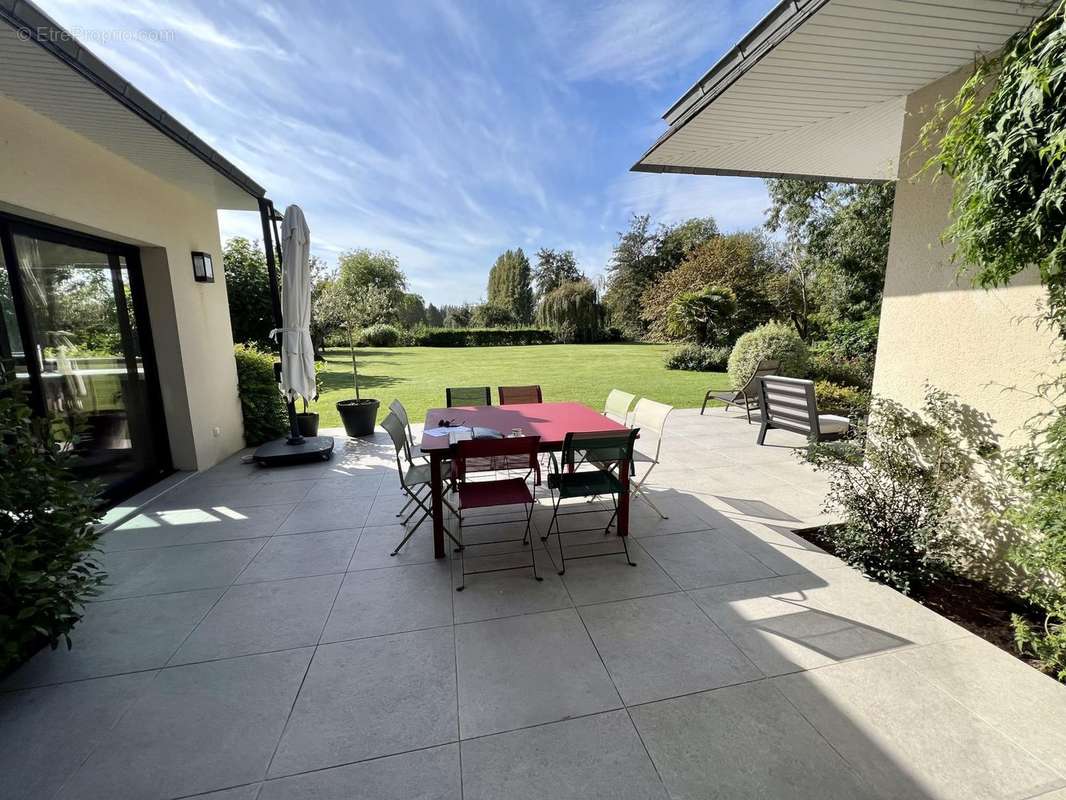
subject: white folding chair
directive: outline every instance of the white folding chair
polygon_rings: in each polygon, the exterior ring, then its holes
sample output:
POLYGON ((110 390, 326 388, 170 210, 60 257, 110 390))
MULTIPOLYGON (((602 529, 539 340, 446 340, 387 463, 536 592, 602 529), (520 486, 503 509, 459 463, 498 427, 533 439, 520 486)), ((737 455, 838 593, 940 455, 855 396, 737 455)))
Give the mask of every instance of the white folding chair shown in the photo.
POLYGON ((400 420, 406 431, 406 436, 408 444, 408 454, 411 460, 419 459, 421 461, 428 462, 428 457, 417 452, 418 448, 413 438, 413 434, 408 414, 404 406, 398 399, 394 399, 389 405, 389 409, 400 420))
POLYGON ((603 415, 623 425, 628 425, 629 410, 636 396, 618 389, 612 389, 609 394, 606 400, 603 415))
POLYGON ((641 437, 637 441, 633 456, 630 488, 632 495, 643 500, 663 519, 668 518, 654 503, 649 496, 645 486, 650 473, 659 462, 663 433, 668 416, 674 410, 672 406, 642 397, 637 403, 632 415, 633 427, 639 428, 641 437), (638 474, 637 464, 647 465, 642 474, 638 474), (650 440, 653 436, 655 441, 653 451, 650 440))

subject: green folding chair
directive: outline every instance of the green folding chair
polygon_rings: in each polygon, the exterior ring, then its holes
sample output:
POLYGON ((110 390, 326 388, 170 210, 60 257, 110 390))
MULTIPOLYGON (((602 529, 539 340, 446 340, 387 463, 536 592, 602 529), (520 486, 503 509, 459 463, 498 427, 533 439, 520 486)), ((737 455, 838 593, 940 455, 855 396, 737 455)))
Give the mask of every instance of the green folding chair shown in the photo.
POLYGON ((467 406, 491 406, 491 389, 487 386, 482 387, 446 387, 446 404, 447 408, 467 406))
MULTIPOLYGON (((575 498, 592 498, 609 494, 615 509, 602 532, 608 535, 618 513, 618 500, 622 486, 617 474, 621 464, 631 464, 638 428, 621 431, 589 432, 571 432, 566 434, 559 460, 551 453, 551 470, 546 481, 552 496, 553 516, 542 542, 547 542, 553 531, 558 538, 560 561, 559 576, 565 573, 565 555, 559 517, 602 512, 599 508, 560 513, 560 506, 563 500, 575 498), (583 464, 592 468, 576 469, 583 464)), ((624 554, 629 565, 636 566, 629 555, 626 537, 621 537, 624 550, 574 556, 571 559, 624 554)), ((601 530, 597 527, 565 531, 566 535, 601 530)))

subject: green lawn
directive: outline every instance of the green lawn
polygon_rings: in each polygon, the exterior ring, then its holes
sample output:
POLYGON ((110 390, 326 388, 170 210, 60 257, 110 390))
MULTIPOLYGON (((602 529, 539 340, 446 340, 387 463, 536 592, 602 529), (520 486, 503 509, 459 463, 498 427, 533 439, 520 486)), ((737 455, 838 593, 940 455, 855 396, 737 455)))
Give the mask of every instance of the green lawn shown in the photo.
MULTIPOLYGON (((379 420, 386 416, 388 403, 395 397, 405 404, 414 423, 423 420, 427 409, 445 406, 445 386, 491 386, 495 404, 499 385, 540 384, 545 401, 576 401, 600 409, 610 389, 618 388, 680 407, 699 407, 707 388, 726 389, 730 383, 725 373, 702 373, 666 370, 662 359, 669 346, 644 344, 605 344, 601 345, 558 345, 461 348, 368 348, 357 350, 363 396, 381 400, 379 420)), ((334 403, 354 396, 349 353, 341 348, 327 351, 327 365, 323 377, 324 388, 317 406, 323 427, 337 427, 341 425, 334 403)))

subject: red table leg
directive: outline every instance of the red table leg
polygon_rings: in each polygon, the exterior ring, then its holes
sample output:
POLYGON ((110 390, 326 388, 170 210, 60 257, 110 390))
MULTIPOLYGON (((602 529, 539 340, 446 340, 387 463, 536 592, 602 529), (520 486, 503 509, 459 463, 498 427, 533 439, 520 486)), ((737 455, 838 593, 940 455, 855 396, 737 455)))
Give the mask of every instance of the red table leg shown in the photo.
POLYGON ((443 491, 442 470, 443 452, 433 451, 430 458, 431 474, 431 491, 434 552, 435 558, 445 558, 443 510, 443 491))
POLYGON ((629 512, 630 490, 630 466, 628 460, 623 459, 618 465, 620 481, 620 488, 618 502, 618 536, 629 536, 629 512))

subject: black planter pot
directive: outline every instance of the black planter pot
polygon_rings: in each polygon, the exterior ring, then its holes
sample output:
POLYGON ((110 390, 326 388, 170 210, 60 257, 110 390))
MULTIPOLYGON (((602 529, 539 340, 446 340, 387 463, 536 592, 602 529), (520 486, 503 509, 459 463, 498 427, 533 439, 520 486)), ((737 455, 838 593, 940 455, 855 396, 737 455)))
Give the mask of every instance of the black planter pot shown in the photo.
POLYGON ((349 437, 367 436, 374 432, 377 414, 379 406, 379 401, 374 399, 353 400, 338 401, 336 407, 340 415, 346 432, 349 437))
POLYGON ((298 428, 301 435, 305 437, 314 437, 318 435, 319 423, 319 414, 315 412, 303 412, 296 415, 298 428))

